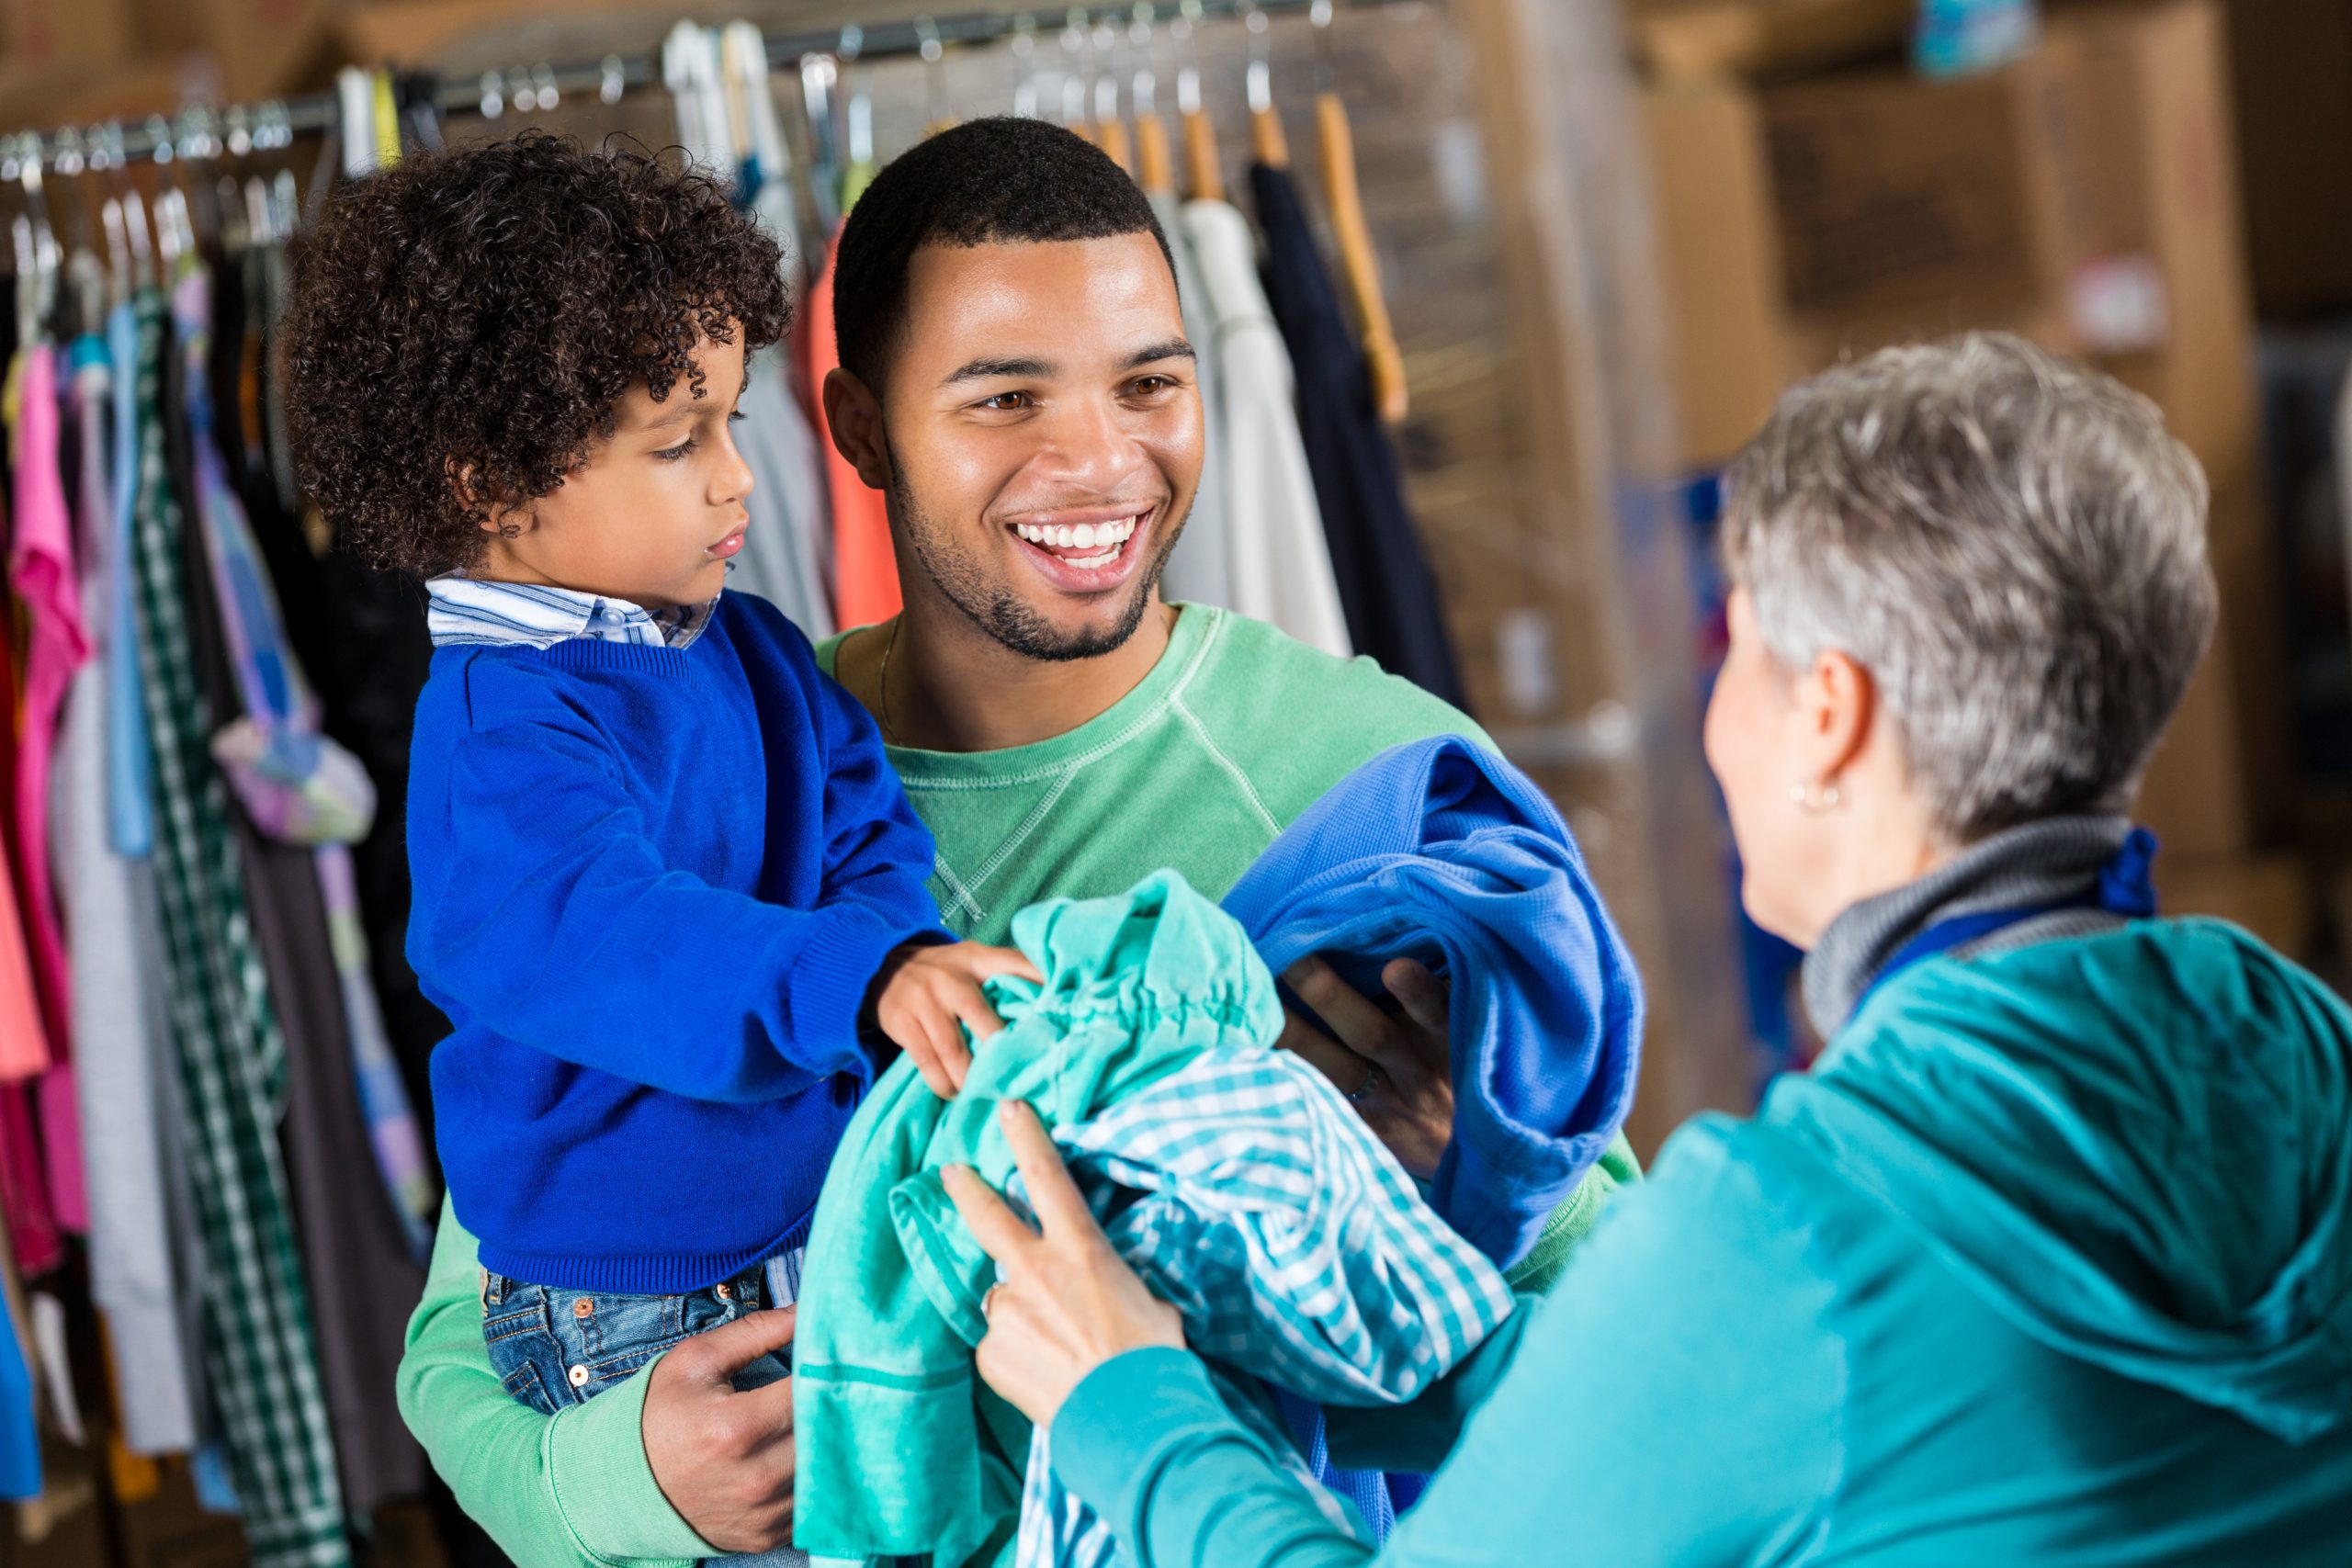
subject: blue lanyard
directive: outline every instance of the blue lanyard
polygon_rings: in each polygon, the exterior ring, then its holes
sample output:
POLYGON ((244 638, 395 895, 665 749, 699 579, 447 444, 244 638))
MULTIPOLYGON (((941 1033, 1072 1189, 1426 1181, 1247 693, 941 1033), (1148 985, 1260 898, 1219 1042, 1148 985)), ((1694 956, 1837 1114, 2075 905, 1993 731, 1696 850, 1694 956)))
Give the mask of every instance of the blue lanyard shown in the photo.
POLYGON ((2134 828, 2117 854, 2100 868, 2097 886, 2078 897, 2034 906, 1976 911, 1933 923, 1900 947, 1881 968, 1862 995, 1864 1000, 1901 971, 1932 957, 1977 942, 2006 929, 2065 910, 2101 910, 2127 919, 2154 917, 2157 908, 2151 877, 2152 863, 2158 846, 2156 837, 2145 828, 2134 828))

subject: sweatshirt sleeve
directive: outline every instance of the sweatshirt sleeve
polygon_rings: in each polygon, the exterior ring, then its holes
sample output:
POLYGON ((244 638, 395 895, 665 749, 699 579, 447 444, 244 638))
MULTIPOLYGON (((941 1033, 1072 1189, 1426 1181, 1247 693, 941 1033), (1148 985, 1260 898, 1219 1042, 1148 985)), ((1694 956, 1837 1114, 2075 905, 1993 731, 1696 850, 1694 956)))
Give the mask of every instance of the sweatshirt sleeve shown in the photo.
MULTIPOLYGON (((1670 1156, 1651 1181, 1621 1198, 1502 1357, 1452 1453, 1375 1560, 1385 1568, 1425 1568, 1556 1560, 1566 1529, 1582 1562, 1738 1568, 1776 1562, 1818 1531, 1839 1476, 1846 1371, 1841 1344, 1826 1321, 1831 1288, 1812 1266, 1806 1242, 1752 1181, 1702 1151, 1679 1171, 1670 1156)), ((1338 1568, 1374 1560, 1371 1550, 1329 1524, 1312 1500, 1224 1409, 1196 1357, 1155 1349, 1115 1358, 1079 1385, 1050 1432, 1056 1469, 1073 1491, 1102 1514, 1139 1568, 1338 1568)))
POLYGON ((435 993, 500 1035, 564 1060, 695 1099, 744 1101, 780 1097, 837 1072, 868 1070, 856 1033, 866 988, 888 952, 934 929, 935 918, 914 898, 878 896, 878 874, 854 879, 812 911, 788 908, 707 883, 663 863, 602 738, 581 715, 547 704, 472 729, 459 739, 448 765, 447 823, 429 871, 421 863, 410 938, 412 962, 435 993))
POLYGON ((594 1400, 547 1417, 512 1399, 491 1366, 482 1339, 476 1243, 445 1205, 424 1294, 410 1323, 396 1390, 403 1418, 461 1506, 520 1568, 584 1568, 618 1563, 678 1568, 718 1554, 681 1518, 659 1488, 643 1449, 639 1421, 651 1365, 594 1400))

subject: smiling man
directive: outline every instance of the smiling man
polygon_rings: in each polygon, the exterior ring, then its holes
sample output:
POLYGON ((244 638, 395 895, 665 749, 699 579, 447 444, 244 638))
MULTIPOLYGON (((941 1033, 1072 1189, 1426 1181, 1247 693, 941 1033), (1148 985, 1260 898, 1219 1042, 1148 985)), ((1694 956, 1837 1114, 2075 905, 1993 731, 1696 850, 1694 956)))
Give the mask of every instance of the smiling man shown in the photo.
MULTIPOLYGON (((835 322, 842 363, 822 391, 835 446, 888 503, 904 609, 893 621, 844 633, 819 659, 876 718, 910 800, 937 841, 933 887, 948 927, 978 941, 1001 941, 1015 911, 1042 897, 1106 896, 1171 865, 1208 897, 1221 897, 1285 825, 1357 766, 1392 745, 1443 733, 1479 734, 1465 716, 1365 660, 1341 661, 1216 606, 1167 604, 1158 584, 1191 508, 1203 468, 1203 414, 1170 254, 1148 199, 1105 155, 1067 130, 1028 120, 988 119, 942 132, 883 170, 854 209, 836 256, 835 322)), ((549 1419, 507 1398, 483 1352, 472 1239, 447 1218, 401 1372, 401 1407, 460 1501, 525 1565, 675 1561, 775 1549, 789 1539, 793 1469, 789 1383, 737 1393, 730 1373, 789 1341, 790 1314, 761 1313, 685 1342, 624 1385, 549 1419)), ((1313 961, 1287 977, 1339 1039, 1299 1025, 1287 1041, 1331 1076, 1409 1168, 1433 1169, 1451 1124, 1442 988, 1413 964, 1390 966, 1396 1009, 1375 1005, 1313 961)), ((1516 1280, 1545 1283, 1632 1159, 1620 1146, 1561 1212, 1516 1280)))

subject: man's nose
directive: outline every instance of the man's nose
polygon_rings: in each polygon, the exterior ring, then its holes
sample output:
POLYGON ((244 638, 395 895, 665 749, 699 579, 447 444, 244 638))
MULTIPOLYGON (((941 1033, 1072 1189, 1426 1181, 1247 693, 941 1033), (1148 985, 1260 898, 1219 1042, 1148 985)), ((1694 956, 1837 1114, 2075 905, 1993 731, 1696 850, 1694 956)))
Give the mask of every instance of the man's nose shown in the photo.
POLYGON ((1039 456, 1041 466, 1057 479, 1088 487, 1106 495, 1118 489, 1145 460, 1142 446, 1108 402, 1083 399, 1057 409, 1048 426, 1046 446, 1039 456))

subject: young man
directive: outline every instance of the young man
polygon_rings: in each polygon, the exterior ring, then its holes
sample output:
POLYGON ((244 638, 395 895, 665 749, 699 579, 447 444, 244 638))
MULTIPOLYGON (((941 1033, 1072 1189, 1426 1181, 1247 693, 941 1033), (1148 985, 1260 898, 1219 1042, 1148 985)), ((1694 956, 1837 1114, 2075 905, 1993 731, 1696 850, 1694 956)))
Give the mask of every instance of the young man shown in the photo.
MULTIPOLYGON (((905 608, 895 621, 843 634, 820 658, 876 717, 910 797, 937 842, 933 887, 950 929, 982 942, 1001 937, 1014 911, 1041 897, 1111 894, 1165 864, 1219 897, 1291 819, 1358 765, 1391 745, 1440 733, 1478 734, 1466 716, 1364 661, 1339 661, 1220 609, 1164 604, 1157 582, 1190 508, 1202 467, 1202 417, 1170 263, 1147 199, 1105 156, 1067 131, 1029 120, 981 120, 936 136, 885 170, 861 199, 840 243, 835 315, 842 363, 823 391, 836 446, 888 502, 905 608)), ((763 1551, 789 1540, 792 1473, 789 1382, 738 1393, 729 1372, 789 1342, 790 1314, 765 1313, 694 1338, 605 1396, 545 1418, 508 1400, 482 1352, 473 1241, 447 1218, 401 1375, 401 1408, 462 1503, 525 1567, 763 1551)), ((1395 1018, 1312 963, 1287 977, 1341 1039, 1298 1027, 1290 1040, 1349 1091, 1408 1166, 1433 1167, 1450 1124, 1442 988, 1408 964, 1385 976, 1406 1011, 1395 1018)), ((1606 1186, 1625 1166, 1614 1158, 1590 1179, 1606 1186)))

